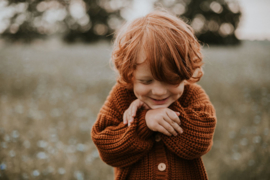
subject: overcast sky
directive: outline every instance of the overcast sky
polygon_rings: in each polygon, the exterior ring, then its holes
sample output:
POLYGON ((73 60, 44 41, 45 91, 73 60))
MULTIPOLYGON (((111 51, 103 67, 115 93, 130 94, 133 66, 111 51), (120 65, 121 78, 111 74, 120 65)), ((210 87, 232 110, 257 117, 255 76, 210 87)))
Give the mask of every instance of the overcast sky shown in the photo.
POLYGON ((243 39, 248 39, 252 40, 256 39, 259 40, 263 40, 267 39, 270 40, 270 0, 238 0, 242 9, 243 16, 242 16, 237 33, 238 38, 243 39))

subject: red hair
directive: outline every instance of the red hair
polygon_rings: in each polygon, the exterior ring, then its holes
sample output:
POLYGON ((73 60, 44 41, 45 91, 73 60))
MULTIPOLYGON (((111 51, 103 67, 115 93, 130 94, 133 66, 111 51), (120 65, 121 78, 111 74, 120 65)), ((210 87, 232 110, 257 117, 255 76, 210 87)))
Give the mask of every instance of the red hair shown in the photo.
POLYGON ((172 84, 179 84, 182 80, 186 80, 191 83, 198 82, 203 75, 202 67, 203 63, 200 45, 195 36, 192 28, 181 19, 164 11, 158 11, 156 10, 146 15, 145 17, 141 17, 125 24, 119 29, 115 41, 111 59, 115 67, 119 74, 117 81, 121 84, 129 88, 133 88, 133 73, 136 69, 138 56, 142 49, 146 56, 145 61, 149 63, 152 75, 156 80, 172 84))

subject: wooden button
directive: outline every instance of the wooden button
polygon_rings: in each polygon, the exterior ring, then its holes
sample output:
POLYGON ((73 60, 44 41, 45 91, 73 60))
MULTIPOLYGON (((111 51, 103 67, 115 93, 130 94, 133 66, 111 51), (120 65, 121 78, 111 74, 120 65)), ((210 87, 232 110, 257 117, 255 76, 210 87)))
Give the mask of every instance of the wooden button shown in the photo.
POLYGON ((161 138, 159 134, 158 133, 155 137, 155 141, 158 142, 162 139, 161 138))
POLYGON ((166 168, 166 164, 164 163, 160 163, 158 166, 159 171, 164 171, 166 168))

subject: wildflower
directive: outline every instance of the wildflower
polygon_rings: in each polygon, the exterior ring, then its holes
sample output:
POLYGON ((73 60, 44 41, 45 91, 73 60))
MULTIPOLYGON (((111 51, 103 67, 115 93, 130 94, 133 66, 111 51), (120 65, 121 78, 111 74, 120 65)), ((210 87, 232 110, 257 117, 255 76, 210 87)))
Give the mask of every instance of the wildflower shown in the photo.
POLYGON ((32 176, 39 176, 40 174, 38 170, 34 170, 32 173, 32 176))
POLYGON ((5 163, 1 163, 0 166, 0 170, 5 170, 6 168, 6 167, 5 163))
POLYGON ((14 157, 16 154, 14 150, 10 150, 9 153, 10 157, 14 157))
POLYGON ((65 175, 65 171, 66 172, 64 168, 59 168, 58 171, 58 173, 63 175, 64 173, 65 175))
POLYGON ((41 148, 43 148, 47 147, 48 142, 47 144, 47 142, 43 140, 39 140, 38 142, 38 146, 41 148))
POLYGON ((80 143, 80 144, 77 145, 77 150, 82 152, 85 151, 86 147, 85 149, 85 145, 80 143))
POLYGON ((12 133, 12 137, 14 138, 18 138, 19 136, 19 134, 17 130, 13 130, 12 133))
POLYGON ((44 152, 40 152, 37 154, 37 158, 42 159, 44 159, 48 158, 47 154, 44 152))
POLYGON ((83 173, 79 171, 75 171, 74 173, 74 177, 78 180, 84 180, 84 174, 83 173))

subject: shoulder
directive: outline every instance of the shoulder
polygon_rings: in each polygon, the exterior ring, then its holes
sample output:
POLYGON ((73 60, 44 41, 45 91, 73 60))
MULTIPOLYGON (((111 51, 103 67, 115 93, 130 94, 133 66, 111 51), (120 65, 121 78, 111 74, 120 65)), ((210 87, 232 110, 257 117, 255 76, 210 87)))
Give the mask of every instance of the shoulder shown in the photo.
POLYGON ((111 89, 109 94, 108 97, 113 97, 119 99, 121 102, 122 98, 123 100, 127 99, 134 98, 135 94, 134 96, 133 90, 130 90, 116 82, 111 89))
POLYGON ((185 85, 183 94, 180 98, 179 101, 182 105, 186 107, 187 106, 191 104, 198 103, 203 103, 210 102, 209 97, 206 93, 204 89, 199 85, 195 83, 190 83, 185 85))
POLYGON ((128 108, 131 102, 136 99, 136 97, 133 92, 133 90, 130 90, 116 82, 112 87, 110 91, 108 96, 107 97, 105 104, 109 104, 107 103, 114 105, 112 104, 116 105, 122 109, 124 109, 128 108))

